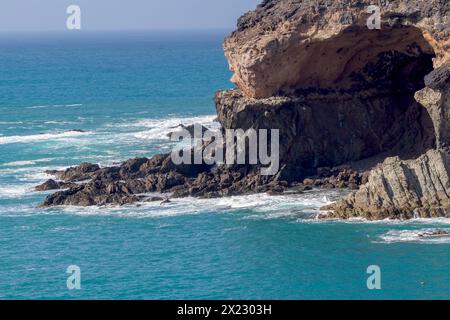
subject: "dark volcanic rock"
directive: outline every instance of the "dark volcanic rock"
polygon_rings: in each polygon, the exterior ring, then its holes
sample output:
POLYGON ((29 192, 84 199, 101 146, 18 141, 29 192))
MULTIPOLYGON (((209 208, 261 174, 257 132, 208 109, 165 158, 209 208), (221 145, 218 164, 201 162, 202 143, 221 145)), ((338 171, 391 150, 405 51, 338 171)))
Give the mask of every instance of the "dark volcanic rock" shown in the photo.
POLYGON ((66 181, 74 182, 86 180, 91 178, 92 177, 92 173, 96 172, 100 169, 99 165, 95 164, 87 163, 83 163, 77 167, 73 167, 66 170, 61 174, 60 179, 66 181))
POLYGON ((41 191, 56 190, 60 189, 60 187, 59 183, 52 179, 47 180, 47 181, 40 185, 35 187, 35 191, 41 191))
MULTIPOLYGON (((89 178, 89 181, 76 184, 70 181, 62 182, 50 181, 43 185, 59 189, 63 186, 71 186, 68 190, 60 191, 48 196, 42 205, 46 206, 63 205, 89 206, 94 205, 122 205, 142 201, 162 201, 159 196, 149 196, 144 194, 156 192, 169 194, 172 198, 191 196, 205 198, 213 198, 262 192, 266 192, 270 194, 300 193, 311 188, 307 185, 303 186, 297 182, 289 182, 282 179, 280 175, 272 176, 261 176, 257 167, 245 166, 223 166, 206 167, 199 165, 185 165, 186 169, 173 165, 169 165, 170 157, 166 155, 157 155, 151 159, 143 158, 131 159, 116 167, 103 168, 96 170, 86 170, 86 164, 66 170, 63 176, 78 180, 81 172, 84 178, 89 178)), ((336 187, 347 188, 350 182, 359 183, 361 174, 348 170, 330 169, 327 177, 317 177, 314 184, 319 187, 336 187)))
POLYGON ((64 189, 68 188, 75 187, 77 184, 70 182, 66 182, 56 181, 52 179, 47 180, 47 181, 40 185, 35 187, 35 191, 44 191, 55 190, 64 189))
POLYGON ((319 167, 336 166, 352 161, 356 161, 396 149, 396 153, 411 153, 420 154, 435 145, 435 139, 432 122, 426 110, 413 99, 414 91, 401 94, 386 94, 380 98, 379 93, 365 91, 351 94, 313 94, 291 97, 284 96, 257 100, 246 97, 238 90, 217 93, 215 98, 218 118, 223 127, 237 129, 280 129, 280 162, 288 166, 284 168, 286 179, 296 180, 315 171, 319 167))
POLYGON ((448 86, 450 79, 450 63, 445 63, 445 64, 434 70, 426 76, 425 77, 425 83, 426 87, 436 90, 445 89, 446 86, 448 86))

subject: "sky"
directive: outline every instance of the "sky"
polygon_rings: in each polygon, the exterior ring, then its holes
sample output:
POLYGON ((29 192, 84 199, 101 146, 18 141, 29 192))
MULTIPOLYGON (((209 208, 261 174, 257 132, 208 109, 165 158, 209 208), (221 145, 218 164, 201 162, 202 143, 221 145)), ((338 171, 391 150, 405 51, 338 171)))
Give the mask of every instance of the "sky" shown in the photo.
POLYGON ((65 12, 70 5, 78 5, 81 10, 81 24, 82 30, 94 31, 107 30, 151 30, 234 29, 238 17, 249 10, 253 10, 261 0, 0 0, 0 32, 19 31, 61 31, 66 30, 66 21, 69 15, 65 12))

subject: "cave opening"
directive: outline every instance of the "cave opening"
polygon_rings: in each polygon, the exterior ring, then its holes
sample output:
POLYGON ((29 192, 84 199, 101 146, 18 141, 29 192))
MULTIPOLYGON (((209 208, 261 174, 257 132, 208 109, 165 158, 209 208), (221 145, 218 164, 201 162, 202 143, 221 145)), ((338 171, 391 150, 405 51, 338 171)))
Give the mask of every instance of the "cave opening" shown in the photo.
POLYGON ((424 79, 433 69, 434 50, 417 27, 403 26, 373 31, 362 28, 356 30, 348 29, 336 37, 301 48, 290 50, 301 50, 301 57, 294 61, 284 62, 299 72, 290 78, 279 91, 280 95, 301 96, 309 96, 306 103, 311 109, 313 116, 300 114, 301 131, 298 135, 299 146, 287 150, 288 158, 298 158, 297 164, 304 168, 314 168, 337 165, 376 157, 378 162, 389 156, 398 156, 403 159, 413 158, 436 146, 434 127, 427 110, 414 99, 415 93, 425 87, 424 79), (315 138, 310 138, 314 132, 315 138))

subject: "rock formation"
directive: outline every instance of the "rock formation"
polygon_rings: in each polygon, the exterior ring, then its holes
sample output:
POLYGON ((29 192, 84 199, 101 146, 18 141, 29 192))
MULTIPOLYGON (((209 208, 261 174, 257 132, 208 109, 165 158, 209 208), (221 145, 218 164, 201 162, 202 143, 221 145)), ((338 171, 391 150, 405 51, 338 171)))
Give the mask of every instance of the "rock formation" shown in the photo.
MULTIPOLYGON (((245 15, 239 19, 237 29, 225 42, 225 52, 234 75, 232 80, 247 96, 255 98, 265 98, 298 88, 326 88, 330 87, 349 88, 361 86, 360 74, 368 63, 377 61, 380 55, 394 51, 398 54, 404 54, 410 57, 417 57, 425 54, 435 55, 434 66, 438 67, 449 58, 449 18, 450 4, 445 0, 432 0, 428 1, 414 0, 388 1, 354 0, 264 0, 256 10, 245 15), (371 14, 366 9, 372 4, 381 4, 381 30, 369 30, 366 23, 371 14)), ((385 70, 378 70, 382 75, 385 70)))
MULTIPOLYGON (((260 176, 255 165, 226 166, 222 165, 191 165, 175 166, 168 155, 159 155, 149 159, 133 159, 117 167, 101 168, 86 164, 59 174, 65 184, 77 182, 76 186, 47 197, 44 205, 72 204, 76 205, 123 204, 146 200, 145 192, 169 192, 176 196, 192 196, 213 197, 259 192, 279 193, 316 187, 348 187, 359 190, 325 209, 329 213, 323 217, 339 218, 362 217, 372 219, 450 216, 449 150, 450 146, 450 3, 445 0, 407 0, 389 1, 355 0, 264 0, 256 9, 240 18, 236 30, 225 40, 224 48, 237 89, 218 92, 214 97, 218 117, 223 129, 280 129, 280 170, 276 176, 260 176), (381 29, 370 29, 367 24, 374 14, 366 9, 378 3, 381 16, 381 29)), ((53 188, 56 183, 47 183, 53 188)))
POLYGON ((169 154, 155 155, 152 159, 144 158, 131 159, 118 166, 101 168, 96 165, 86 163, 62 171, 50 172, 62 181, 49 180, 34 189, 38 191, 65 189, 49 195, 41 206, 70 205, 82 206, 105 205, 123 205, 137 202, 158 201, 162 198, 151 193, 166 193, 175 198, 191 196, 205 198, 212 198, 255 193, 267 192, 274 195, 286 192, 293 193, 300 193, 313 187, 340 188, 355 188, 362 183, 362 174, 348 168, 323 168, 315 179, 305 179, 304 183, 297 182, 289 183, 279 177, 281 175, 271 176, 260 176, 259 171, 246 166, 174 165, 169 154))
POLYGON ((450 154, 442 150, 430 150, 425 155, 413 160, 402 161, 397 157, 388 158, 380 165, 371 171, 367 182, 356 192, 326 208, 333 211, 324 217, 350 218, 355 217, 362 217, 372 220, 379 220, 389 218, 408 219, 413 218, 450 217, 450 154))
POLYGON ((368 174, 367 182, 355 193, 325 209, 331 211, 325 217, 347 218, 360 216, 371 219, 449 216, 449 156, 448 145, 450 141, 449 84, 450 4, 442 0, 422 1, 408 0, 377 3, 363 0, 340 1, 330 0, 303 1, 287 0, 275 1, 267 0, 239 20, 237 30, 225 40, 225 53, 234 74, 232 80, 238 86, 237 90, 217 93, 216 102, 220 122, 226 127, 280 128, 282 162, 290 166, 289 175, 296 179, 291 173, 311 173, 319 166, 334 166, 349 162, 366 163, 365 169, 371 169, 368 164, 381 163, 368 174), (381 30, 370 30, 367 25, 369 16, 368 7, 373 4, 380 4, 381 30))

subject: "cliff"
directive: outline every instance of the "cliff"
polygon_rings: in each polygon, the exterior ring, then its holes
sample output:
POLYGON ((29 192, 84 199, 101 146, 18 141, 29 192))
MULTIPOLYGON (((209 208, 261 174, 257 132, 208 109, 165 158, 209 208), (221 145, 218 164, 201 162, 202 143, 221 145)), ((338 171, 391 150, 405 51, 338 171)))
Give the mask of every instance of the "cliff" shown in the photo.
POLYGON ((319 87, 345 87, 360 86, 361 79, 356 77, 367 64, 378 59, 379 54, 392 51, 410 56, 425 54, 434 55, 434 67, 438 67, 449 58, 449 20, 450 4, 444 0, 432 0, 428 1, 414 0, 388 1, 354 0, 283 0, 277 1, 265 0, 256 10, 245 15, 239 19, 237 30, 225 40, 225 52, 234 75, 232 80, 248 96, 256 98, 265 98, 275 95, 281 91, 287 91, 298 88, 319 87), (367 26, 367 21, 371 14, 367 12, 367 7, 378 2, 381 6, 381 30, 370 30, 367 26))
POLYGON ((363 0, 340 1, 330 0, 301 1, 289 0, 266 0, 254 11, 248 13, 239 19, 237 30, 225 40, 224 49, 238 89, 218 93, 215 98, 220 122, 226 128, 280 128, 280 155, 286 174, 281 173, 286 180, 294 180, 316 173, 318 168, 348 164, 360 169, 369 171, 367 182, 356 192, 325 209, 330 211, 328 217, 348 218, 360 216, 371 219, 450 216, 449 149, 450 138, 449 85, 450 3, 442 0, 405 0, 380 3, 381 29, 369 30, 367 22, 371 14, 366 9, 375 2, 363 0))
POLYGON ((328 213, 320 217, 340 218, 363 217, 370 219, 428 217, 450 217, 450 50, 450 4, 445 0, 417 0, 379 1, 381 29, 372 29, 366 24, 374 17, 367 10, 374 0, 265 0, 256 9, 240 18, 236 30, 225 40, 224 48, 237 88, 218 92, 214 98, 221 129, 278 129, 280 133, 280 170, 275 176, 261 176, 258 171, 259 165, 174 165, 169 155, 158 155, 152 158, 132 159, 118 166, 107 168, 86 164, 60 172, 53 172, 61 182, 49 181, 38 190, 70 188, 48 196, 43 205, 90 205, 120 204, 161 200, 144 194, 156 191, 174 196, 218 197, 259 192, 274 194, 300 192, 314 187, 359 189, 345 198, 325 208, 328 213))

